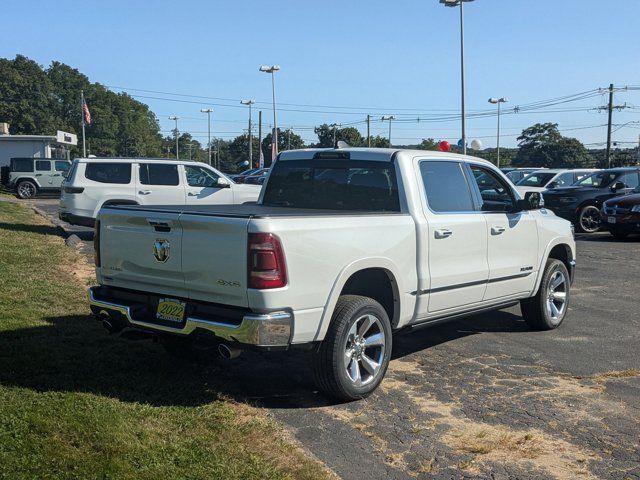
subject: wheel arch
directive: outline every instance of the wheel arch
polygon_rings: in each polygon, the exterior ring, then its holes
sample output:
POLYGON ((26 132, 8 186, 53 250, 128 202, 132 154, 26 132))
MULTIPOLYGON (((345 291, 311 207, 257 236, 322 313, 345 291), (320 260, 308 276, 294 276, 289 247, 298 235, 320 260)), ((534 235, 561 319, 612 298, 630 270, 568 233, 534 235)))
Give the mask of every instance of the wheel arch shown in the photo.
POLYGON ((388 314, 392 327, 397 325, 401 317, 401 292, 403 291, 399 271, 395 265, 390 260, 377 258, 358 261, 351 264, 344 269, 335 281, 323 312, 315 340, 323 340, 328 329, 337 303, 340 296, 345 294, 360 295, 372 298, 380 303, 388 314))
POLYGON ((532 293, 534 295, 539 289, 544 273, 546 263, 549 258, 553 258, 562 261, 571 275, 574 268, 572 264, 575 260, 575 248, 564 238, 560 237, 555 239, 548 245, 540 263, 538 271, 538 275, 536 280, 535 287, 532 293))
POLYGON ((31 177, 20 177, 15 181, 14 185, 17 187, 21 182, 28 181, 32 183, 36 186, 37 190, 42 188, 38 181, 35 178, 31 177))

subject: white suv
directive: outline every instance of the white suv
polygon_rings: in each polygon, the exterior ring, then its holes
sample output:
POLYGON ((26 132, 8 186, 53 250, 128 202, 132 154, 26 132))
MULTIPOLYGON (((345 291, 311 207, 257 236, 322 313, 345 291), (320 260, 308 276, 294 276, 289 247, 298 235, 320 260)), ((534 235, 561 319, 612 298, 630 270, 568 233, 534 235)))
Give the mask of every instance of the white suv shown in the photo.
POLYGON ((564 187, 572 185, 583 178, 597 171, 596 169, 542 169, 533 172, 526 176, 516 183, 516 189, 523 198, 525 194, 529 192, 541 192, 545 190, 560 187, 564 187))
POLYGON ((93 226, 99 210, 106 205, 175 205, 238 204, 254 202, 258 199, 261 187, 257 185, 247 185, 237 184, 220 172, 206 164, 198 162, 163 159, 146 159, 82 158, 75 160, 63 184, 59 208, 59 219, 75 225, 93 226))

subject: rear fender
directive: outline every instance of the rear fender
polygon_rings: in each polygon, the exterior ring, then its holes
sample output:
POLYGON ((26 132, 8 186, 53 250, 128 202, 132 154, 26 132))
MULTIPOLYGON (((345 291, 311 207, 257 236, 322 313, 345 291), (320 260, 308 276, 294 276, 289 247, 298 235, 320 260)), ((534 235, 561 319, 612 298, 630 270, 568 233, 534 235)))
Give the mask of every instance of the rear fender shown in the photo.
POLYGON ((106 200, 97 206, 93 214, 93 218, 97 218, 98 214, 102 207, 113 205, 139 205, 139 203, 134 196, 126 195, 119 195, 118 197, 110 198, 106 200))
POLYGON ((316 341, 324 339, 330 324, 335 307, 342 291, 346 283, 352 275, 362 270, 373 268, 385 270, 389 276, 392 286, 394 298, 394 318, 390 319, 393 326, 401 320, 407 315, 406 311, 410 315, 413 311, 414 305, 408 305, 407 297, 415 302, 415 298, 410 295, 403 295, 399 292, 406 292, 406 287, 403 283, 401 273, 395 264, 387 258, 376 258, 374 257, 355 261, 344 268, 335 280, 328 299, 325 305, 318 330, 314 339, 316 341))

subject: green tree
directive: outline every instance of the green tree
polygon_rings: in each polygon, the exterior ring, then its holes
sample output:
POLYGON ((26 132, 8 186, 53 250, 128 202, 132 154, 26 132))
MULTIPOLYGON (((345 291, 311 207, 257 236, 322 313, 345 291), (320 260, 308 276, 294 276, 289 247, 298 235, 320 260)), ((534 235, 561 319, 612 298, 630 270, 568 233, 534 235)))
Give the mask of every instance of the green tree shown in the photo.
MULTIPOLYGON (((278 151, 281 152, 287 150, 290 142, 291 149, 299 149, 305 147, 305 143, 301 136, 292 131, 290 134, 286 131, 281 131, 279 128, 278 133, 278 151)), ((267 167, 272 164, 271 150, 272 138, 272 134, 268 133, 264 138, 262 144, 262 149, 264 157, 264 165, 267 167)), ((254 163, 258 161, 258 159, 254 157, 254 163)))
POLYGON ((438 151, 439 149, 439 143, 437 142, 432 138, 426 138, 428 139, 423 139, 421 143, 417 146, 418 149, 425 150, 438 151))
POLYGON ((554 123, 538 123, 524 130, 518 138, 519 150, 513 162, 514 166, 523 166, 557 168, 570 168, 590 166, 595 162, 582 143, 576 139, 562 136, 558 129, 558 125, 554 123))

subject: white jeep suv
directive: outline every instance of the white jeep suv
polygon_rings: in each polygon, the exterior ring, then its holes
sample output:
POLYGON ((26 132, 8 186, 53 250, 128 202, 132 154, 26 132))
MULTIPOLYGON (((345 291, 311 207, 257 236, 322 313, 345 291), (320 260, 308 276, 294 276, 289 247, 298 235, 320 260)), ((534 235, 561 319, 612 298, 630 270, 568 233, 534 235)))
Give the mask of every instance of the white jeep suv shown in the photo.
POLYGON ((59 219, 75 225, 92 226, 100 209, 107 205, 182 205, 239 204, 257 201, 261 186, 237 184, 217 170, 201 162, 164 159, 82 158, 75 160, 63 184, 59 207, 59 219))

